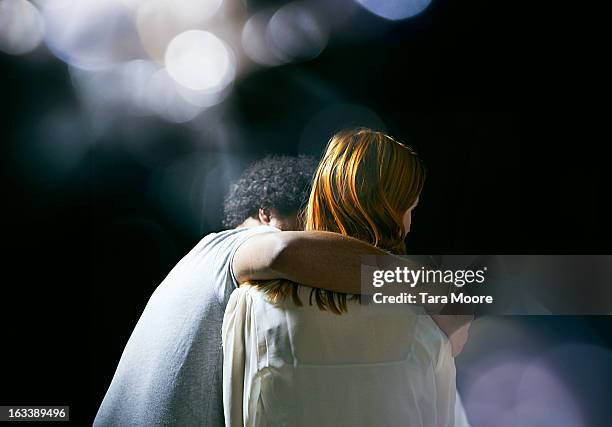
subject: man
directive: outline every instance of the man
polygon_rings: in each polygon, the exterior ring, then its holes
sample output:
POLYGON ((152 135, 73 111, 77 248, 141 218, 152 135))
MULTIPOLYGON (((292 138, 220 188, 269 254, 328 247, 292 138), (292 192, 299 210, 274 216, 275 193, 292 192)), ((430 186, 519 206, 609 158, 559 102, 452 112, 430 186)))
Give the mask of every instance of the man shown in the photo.
POLYGON ((207 235, 177 264, 152 295, 125 348, 113 379, 94 421, 95 425, 147 426, 166 425, 189 426, 194 425, 223 426, 223 414, 220 376, 222 367, 221 328, 225 305, 232 291, 238 285, 231 270, 231 260, 237 248, 247 239, 258 233, 296 228, 296 213, 306 199, 310 181, 316 165, 315 159, 304 157, 268 157, 250 166, 232 187, 226 199, 224 224, 233 229, 207 235))
POLYGON ((221 329, 225 307, 232 291, 241 283, 249 280, 283 278, 307 285, 347 293, 360 293, 361 255, 384 255, 381 251, 361 241, 334 233, 285 231, 297 229, 297 212, 306 200, 310 182, 316 163, 309 157, 266 157, 250 166, 232 187, 225 203, 225 225, 233 229, 207 235, 177 264, 152 295, 126 346, 110 386, 94 421, 95 426, 223 426, 221 329))

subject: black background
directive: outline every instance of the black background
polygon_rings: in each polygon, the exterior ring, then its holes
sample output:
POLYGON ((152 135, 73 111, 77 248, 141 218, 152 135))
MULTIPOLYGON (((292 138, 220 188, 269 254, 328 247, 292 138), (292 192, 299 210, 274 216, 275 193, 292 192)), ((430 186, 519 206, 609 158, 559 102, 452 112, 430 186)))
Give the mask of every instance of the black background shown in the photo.
MULTIPOLYGON (((532 4, 500 1, 434 1, 431 8, 408 24, 393 24, 373 40, 337 40, 314 61, 258 71, 237 82, 230 100, 239 107, 242 131, 249 143, 230 147, 242 164, 268 153, 319 152, 326 141, 304 147, 298 143, 306 121, 330 103, 362 104, 377 112, 392 135, 417 147, 431 172, 407 244, 412 253, 609 253, 609 226, 604 207, 610 194, 603 176, 607 160, 600 148, 608 141, 594 130, 605 121, 605 113, 591 113, 588 94, 602 95, 598 79, 602 69, 590 73, 590 59, 578 37, 594 42, 581 13, 561 5, 535 11, 532 4), (311 89, 333 87, 331 99, 311 89)), ((132 154, 109 143, 93 147, 71 173, 56 179, 37 175, 35 162, 24 172, 22 159, 29 157, 31 130, 45 113, 59 104, 78 109, 65 64, 51 60, 40 63, 1 54, 2 155, 3 273, 0 322, 2 326, 2 375, 0 390, 2 404, 70 404, 72 419, 89 425, 110 381, 121 351, 149 296, 173 265, 206 233, 220 228, 220 209, 223 188, 210 194, 205 222, 196 228, 179 223, 144 195, 156 169, 137 161, 132 154)), ((136 120, 129 126, 157 129, 148 144, 158 165, 183 156, 214 156, 217 149, 202 136, 196 145, 183 126, 136 120)), ((609 318, 537 319, 542 328, 566 328, 574 338, 585 334, 612 347, 609 318)), ((593 425, 606 419, 602 408, 594 410, 593 425)), ((108 139, 129 139, 130 132, 117 132, 108 139)), ((266 2, 255 2, 254 10, 266 2)))

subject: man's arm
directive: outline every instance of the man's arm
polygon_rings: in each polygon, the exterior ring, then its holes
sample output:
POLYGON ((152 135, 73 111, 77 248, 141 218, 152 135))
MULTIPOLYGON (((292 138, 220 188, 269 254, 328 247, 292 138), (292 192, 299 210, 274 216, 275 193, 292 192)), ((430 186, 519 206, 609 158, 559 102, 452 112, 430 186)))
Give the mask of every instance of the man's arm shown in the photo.
MULTIPOLYGON (((305 285, 344 293, 361 294, 361 264, 363 256, 382 256, 381 259, 394 265, 405 265, 411 268, 421 267, 406 258, 391 256, 386 252, 357 239, 331 232, 315 231, 300 231, 296 232, 285 231, 258 234, 250 238, 239 247, 233 258, 233 272, 239 283, 255 280, 286 279, 305 285)), ((467 331, 472 317, 459 315, 432 315, 432 319, 451 340, 454 356, 460 352, 467 338, 467 331)), ((426 307, 430 313, 439 313, 440 306, 426 307)), ((438 284, 438 290, 446 291, 438 284)))
POLYGON ((285 231, 258 234, 250 238, 239 247, 233 258, 233 272, 240 284, 250 280, 286 279, 308 286, 339 292, 357 294, 361 293, 361 257, 369 255, 389 255, 388 253, 357 239, 331 232, 315 231, 285 231))
MULTIPOLYGON (((332 232, 318 231, 280 231, 254 235, 240 245, 233 258, 232 270, 239 283, 255 280, 287 279, 303 285, 344 293, 359 294, 373 292, 375 288, 361 286, 362 266, 369 270, 381 270, 405 267, 415 270, 420 269, 423 265, 405 257, 393 255, 358 239, 332 232)), ((439 284, 428 290, 432 293, 437 292, 446 296, 450 291, 451 285, 439 284)), ((430 312, 438 312, 444 306, 439 304, 425 305, 430 312)), ((419 283, 412 287, 413 292, 430 286, 426 284, 419 283)))

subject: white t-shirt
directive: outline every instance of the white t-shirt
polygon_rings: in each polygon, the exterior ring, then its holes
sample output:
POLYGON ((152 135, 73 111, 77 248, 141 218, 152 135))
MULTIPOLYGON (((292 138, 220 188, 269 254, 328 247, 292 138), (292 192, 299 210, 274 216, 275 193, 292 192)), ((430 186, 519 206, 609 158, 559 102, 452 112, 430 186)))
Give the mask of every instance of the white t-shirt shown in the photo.
POLYGON ((350 427, 369 426, 454 427, 456 390, 454 362, 450 342, 429 316, 420 307, 410 306, 392 307, 373 304, 364 306, 355 301, 348 302, 348 313, 337 315, 309 304, 310 288, 301 287, 300 294, 304 307, 296 307, 290 299, 276 305, 269 303, 262 292, 253 287, 241 287, 233 292, 227 306, 223 324, 224 368, 223 394, 226 426, 350 427))

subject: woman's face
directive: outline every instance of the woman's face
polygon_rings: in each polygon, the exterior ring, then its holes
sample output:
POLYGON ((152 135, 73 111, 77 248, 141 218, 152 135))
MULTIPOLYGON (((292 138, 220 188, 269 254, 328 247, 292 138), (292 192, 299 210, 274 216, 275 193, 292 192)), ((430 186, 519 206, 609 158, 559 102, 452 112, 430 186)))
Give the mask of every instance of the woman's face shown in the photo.
POLYGON ((403 216, 403 220, 404 230, 405 231, 404 238, 409 233, 411 225, 411 214, 413 210, 414 210, 418 203, 419 199, 417 198, 412 206, 407 210, 403 216))

